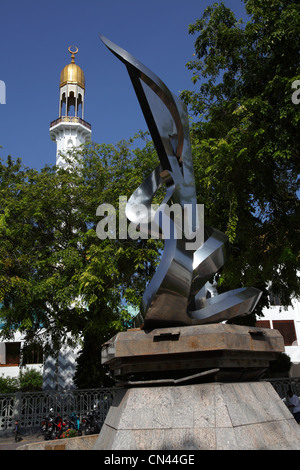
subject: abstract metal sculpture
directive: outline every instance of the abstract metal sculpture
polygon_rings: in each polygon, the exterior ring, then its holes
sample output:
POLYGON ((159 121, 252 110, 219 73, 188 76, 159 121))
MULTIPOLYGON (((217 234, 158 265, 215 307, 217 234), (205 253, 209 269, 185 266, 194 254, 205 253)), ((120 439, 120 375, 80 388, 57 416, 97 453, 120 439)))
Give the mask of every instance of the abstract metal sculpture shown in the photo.
POLYGON ((142 313, 145 329, 213 323, 225 321, 237 316, 247 315, 253 311, 261 295, 259 289, 246 287, 237 289, 212 297, 208 297, 206 284, 225 263, 229 255, 229 243, 226 235, 210 227, 205 227, 202 243, 198 244, 197 236, 203 228, 197 212, 197 204, 187 110, 183 102, 173 94, 156 75, 126 51, 100 34, 101 40, 114 55, 124 63, 127 69, 145 118, 160 161, 158 166, 133 193, 126 206, 126 214, 128 219, 137 226, 150 231, 153 227, 153 215, 151 211, 151 202, 157 190, 164 184, 166 188, 166 194, 163 202, 154 216, 158 225, 160 236, 163 236, 162 217, 168 217, 171 228, 169 236, 165 238, 165 246, 161 261, 155 274, 146 289, 142 301, 142 313), (185 225, 178 237, 176 221, 167 209, 173 204, 180 205, 185 225), (138 217, 136 208, 142 204, 149 210, 145 221, 145 213, 138 217), (194 249, 186 248, 191 246, 192 237, 194 237, 194 249))

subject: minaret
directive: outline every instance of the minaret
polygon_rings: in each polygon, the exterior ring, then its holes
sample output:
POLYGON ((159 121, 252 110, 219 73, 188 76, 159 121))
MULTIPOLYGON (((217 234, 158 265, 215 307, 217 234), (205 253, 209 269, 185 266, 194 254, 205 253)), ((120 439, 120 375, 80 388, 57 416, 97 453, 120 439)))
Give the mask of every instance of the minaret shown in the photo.
POLYGON ((56 163, 57 166, 64 167, 66 164, 64 156, 69 150, 91 140, 91 125, 84 120, 85 88, 85 78, 82 70, 75 62, 75 55, 78 51, 78 47, 71 46, 67 49, 71 54, 71 63, 65 66, 61 72, 60 81, 59 118, 50 123, 50 134, 51 140, 57 142, 56 163))

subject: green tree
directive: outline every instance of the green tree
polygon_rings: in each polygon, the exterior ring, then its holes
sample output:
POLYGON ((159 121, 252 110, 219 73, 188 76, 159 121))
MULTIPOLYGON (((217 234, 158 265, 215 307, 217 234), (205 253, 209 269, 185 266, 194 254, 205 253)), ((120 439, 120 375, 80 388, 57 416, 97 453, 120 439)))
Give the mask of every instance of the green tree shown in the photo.
POLYGON ((22 392, 37 391, 41 391, 42 389, 43 381, 43 377, 42 373, 34 369, 26 369, 20 371, 18 381, 19 379, 19 388, 22 392))
POLYGON ((289 373, 292 365, 291 358, 285 353, 280 353, 277 358, 277 359, 270 362, 269 367, 266 373, 266 376, 269 377, 275 378, 276 377, 289 377, 289 373))
POLYGON ((268 281, 272 281, 272 290, 288 306, 292 295, 300 296, 300 288, 298 275, 300 246, 299 225, 299 177, 300 161, 298 141, 299 117, 299 107, 292 102, 293 82, 300 78, 299 63, 299 5, 289 0, 244 0, 249 20, 245 25, 242 20, 237 21, 233 12, 222 3, 215 3, 206 9, 202 17, 189 27, 189 33, 196 35, 194 59, 186 65, 193 73, 192 80, 198 90, 182 92, 182 97, 188 105, 193 116, 192 137, 199 202, 205 204, 205 218, 207 223, 227 233, 231 242, 232 252, 231 259, 225 266, 219 278, 219 288, 225 290, 243 285, 251 285, 263 289, 264 295, 256 311, 268 304, 266 288, 268 281))
POLYGON ((0 377, 0 394, 9 394, 17 392, 19 388, 19 385, 18 378, 14 377, 4 377, 3 373, 0 377))
POLYGON ((127 316, 123 306, 126 302, 137 307, 146 284, 152 275, 159 256, 158 244, 155 240, 129 239, 110 239, 100 240, 95 230, 100 219, 96 215, 97 207, 103 203, 111 203, 117 210, 121 194, 128 197, 157 163, 152 144, 141 134, 128 142, 120 142, 117 146, 90 144, 70 154, 68 168, 46 167, 39 171, 22 167, 20 160, 14 163, 10 157, 7 162, 0 164, 0 299, 1 306, 0 317, 4 325, 1 336, 10 337, 15 330, 23 332, 27 343, 40 342, 45 350, 53 348, 57 351, 63 342, 71 342, 90 334, 91 329, 98 333, 92 337, 98 346, 116 332, 126 327, 127 316), (141 149, 137 147, 138 137, 145 140, 141 149))
POLYGON ((25 392, 34 391, 38 391, 42 390, 43 377, 41 373, 34 369, 25 369, 20 371, 18 377, 4 377, 4 374, 0 378, 0 393, 7 394, 15 393, 19 391, 25 392))

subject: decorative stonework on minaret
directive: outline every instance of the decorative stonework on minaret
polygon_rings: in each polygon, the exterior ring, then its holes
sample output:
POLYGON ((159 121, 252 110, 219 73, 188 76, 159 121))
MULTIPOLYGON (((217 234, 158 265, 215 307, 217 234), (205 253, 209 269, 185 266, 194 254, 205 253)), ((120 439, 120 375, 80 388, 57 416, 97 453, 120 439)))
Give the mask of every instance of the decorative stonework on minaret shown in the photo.
POLYGON ((56 166, 64 167, 66 164, 64 157, 68 151, 86 142, 91 140, 91 125, 84 120, 85 90, 85 79, 83 71, 75 62, 75 55, 78 51, 78 47, 70 46, 68 49, 71 54, 71 63, 67 65, 62 69, 60 79, 59 118, 50 123, 50 138, 57 143, 56 162, 56 166))

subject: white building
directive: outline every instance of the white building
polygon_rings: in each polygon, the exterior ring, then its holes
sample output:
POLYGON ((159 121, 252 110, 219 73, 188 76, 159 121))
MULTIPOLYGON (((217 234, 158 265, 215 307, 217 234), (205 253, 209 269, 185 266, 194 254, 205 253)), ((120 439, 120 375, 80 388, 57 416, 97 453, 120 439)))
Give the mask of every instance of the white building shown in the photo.
POLYGON ((263 316, 255 323, 260 327, 269 328, 278 330, 283 336, 285 348, 285 353, 291 358, 292 366, 290 372, 290 377, 300 377, 300 302, 292 299, 292 305, 286 308, 280 304, 280 299, 275 297, 270 299, 272 304, 269 309, 263 309, 263 316))
MULTIPOLYGON (((66 153, 76 147, 91 140, 91 125, 84 120, 85 96, 85 79, 83 71, 75 62, 75 55, 78 51, 78 47, 70 46, 68 49, 71 54, 71 63, 65 66, 62 70, 60 75, 59 98, 59 118, 50 123, 50 139, 57 143, 56 154, 56 166, 63 168, 67 166, 65 158, 66 153)), ((76 368, 76 360, 80 347, 73 349, 65 346, 61 348, 56 357, 50 355, 44 359, 43 376, 43 387, 45 390, 58 389, 69 389, 74 388, 73 378, 76 368)))
MULTIPOLYGON (((22 349, 24 342, 21 334, 17 332, 14 336, 14 339, 10 341, 0 341, 0 376, 9 377, 18 377, 20 370, 20 361, 22 349)), ((42 373, 43 371, 43 356, 42 351, 38 348, 33 348, 24 352, 24 359, 25 365, 23 366, 27 369, 35 369, 42 373)))
POLYGON ((65 166, 64 154, 71 149, 91 140, 91 125, 84 120, 85 94, 85 78, 82 70, 75 62, 75 55, 78 51, 77 47, 73 52, 70 46, 69 51, 71 54, 71 63, 65 66, 61 72, 60 78, 59 97, 59 117, 50 123, 50 136, 51 140, 55 141, 57 145, 56 158, 56 165, 61 167, 65 166))

